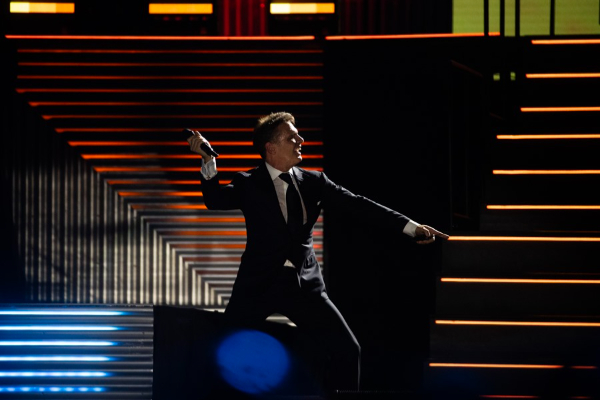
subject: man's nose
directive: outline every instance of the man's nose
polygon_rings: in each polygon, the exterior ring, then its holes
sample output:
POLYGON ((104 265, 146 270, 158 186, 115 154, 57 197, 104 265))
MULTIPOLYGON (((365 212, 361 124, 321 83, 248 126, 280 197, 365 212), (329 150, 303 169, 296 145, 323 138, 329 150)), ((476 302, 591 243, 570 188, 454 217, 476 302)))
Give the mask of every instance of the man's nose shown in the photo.
POLYGON ((297 135, 298 138, 300 143, 303 143, 304 141, 304 139, 299 135, 297 135))

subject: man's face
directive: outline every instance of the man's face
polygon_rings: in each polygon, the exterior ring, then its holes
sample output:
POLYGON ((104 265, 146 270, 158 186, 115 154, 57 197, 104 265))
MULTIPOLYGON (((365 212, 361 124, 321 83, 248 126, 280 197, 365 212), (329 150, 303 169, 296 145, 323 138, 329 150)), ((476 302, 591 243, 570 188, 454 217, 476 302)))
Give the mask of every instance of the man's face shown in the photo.
POLYGON ((278 130, 277 138, 274 143, 272 143, 274 150, 272 154, 272 164, 282 170, 286 170, 296 165, 302 160, 301 149, 304 140, 298 133, 298 131, 294 125, 290 122, 286 122, 279 125, 278 130))

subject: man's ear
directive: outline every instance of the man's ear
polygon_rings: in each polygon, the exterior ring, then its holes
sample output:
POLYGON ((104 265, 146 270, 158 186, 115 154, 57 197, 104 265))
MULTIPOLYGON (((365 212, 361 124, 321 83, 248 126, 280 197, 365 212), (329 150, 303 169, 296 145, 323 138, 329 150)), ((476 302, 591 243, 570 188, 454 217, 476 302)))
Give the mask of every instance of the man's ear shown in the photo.
POLYGON ((266 153, 270 154, 274 154, 275 150, 276 150, 274 144, 270 142, 267 142, 265 145, 266 153))

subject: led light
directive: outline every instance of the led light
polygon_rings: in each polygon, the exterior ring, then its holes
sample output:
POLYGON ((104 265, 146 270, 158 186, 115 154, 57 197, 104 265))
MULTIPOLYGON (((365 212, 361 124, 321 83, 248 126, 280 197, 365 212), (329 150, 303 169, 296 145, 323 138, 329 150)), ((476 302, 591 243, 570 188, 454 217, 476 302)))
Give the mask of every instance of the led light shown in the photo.
POLYGON ((271 3, 270 8, 270 13, 273 14, 331 14, 335 13, 335 3, 271 3))
POLYGON ((469 368, 512 368, 521 369, 519 368, 528 369, 559 369, 565 367, 561 365, 554 365, 532 364, 499 364, 459 363, 430 363, 429 366, 432 367, 446 367, 469 368))
POLYGON ((39 341, 34 340, 30 341, 0 341, 0 346, 115 346, 117 342, 101 341, 54 341, 50 340, 46 341, 39 341))
POLYGON ((118 330, 122 329, 117 327, 103 326, 48 326, 40 325, 38 326, 0 326, 0 331, 4 330, 9 331, 112 331, 118 330))
POLYGON ((116 311, 38 311, 36 310, 24 311, 0 310, 0 315, 45 315, 68 316, 72 315, 79 316, 109 316, 126 315, 126 312, 116 311))
POLYGON ((13 13, 69 13, 71 14, 75 12, 75 3, 60 3, 38 2, 10 2, 10 12, 13 13))
POLYGON ((177 4, 171 3, 167 4, 161 3, 149 3, 149 14, 213 14, 213 4, 209 3, 185 3, 177 4))
POLYGON ((110 357, 98 356, 0 356, 0 362, 41 362, 80 362, 84 361, 91 362, 95 362, 110 361, 114 359, 110 357))
POLYGON ((471 325, 494 326, 543 326, 566 327, 600 327, 600 323, 571 322, 559 322, 527 321, 479 321, 471 320, 473 321, 457 320, 436 320, 435 323, 442 325, 471 325))
POLYGON ((86 371, 82 372, 45 372, 23 371, 16 372, 14 371, 0 371, 0 377, 104 377, 109 375, 105 372, 90 372, 86 371))

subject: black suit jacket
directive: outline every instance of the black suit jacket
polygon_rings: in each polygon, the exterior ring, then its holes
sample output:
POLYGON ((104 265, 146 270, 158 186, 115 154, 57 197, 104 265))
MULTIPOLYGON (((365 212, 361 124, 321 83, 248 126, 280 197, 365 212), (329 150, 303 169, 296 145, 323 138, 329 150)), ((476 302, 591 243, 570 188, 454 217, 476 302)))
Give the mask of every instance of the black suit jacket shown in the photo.
POLYGON ((348 212, 348 218, 365 219, 379 226, 396 227, 401 233, 409 219, 404 215, 362 196, 356 195, 331 181, 324 173, 294 167, 294 172, 307 213, 307 222, 297 234, 291 235, 281 210, 273 182, 264 161, 260 166, 245 172, 237 173, 229 185, 219 185, 218 175, 209 180, 201 178, 201 188, 207 208, 213 210, 225 210, 240 209, 246 218, 247 242, 234 286, 234 295, 242 292, 248 295, 257 295, 268 288, 287 259, 291 260, 297 268, 302 289, 326 296, 326 291, 320 267, 313 248, 313 228, 322 210, 331 207, 348 212))

